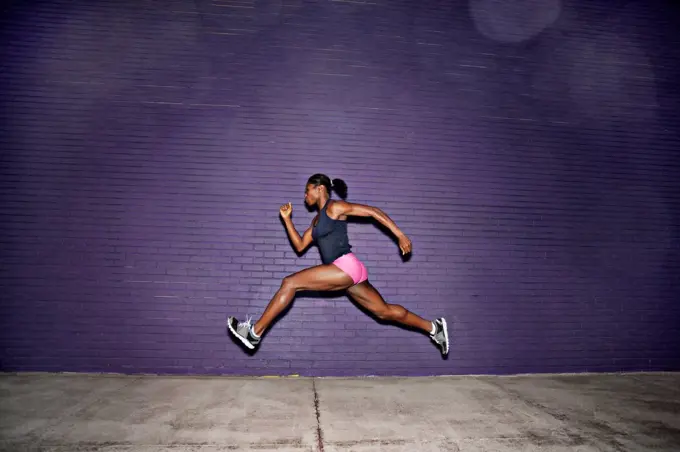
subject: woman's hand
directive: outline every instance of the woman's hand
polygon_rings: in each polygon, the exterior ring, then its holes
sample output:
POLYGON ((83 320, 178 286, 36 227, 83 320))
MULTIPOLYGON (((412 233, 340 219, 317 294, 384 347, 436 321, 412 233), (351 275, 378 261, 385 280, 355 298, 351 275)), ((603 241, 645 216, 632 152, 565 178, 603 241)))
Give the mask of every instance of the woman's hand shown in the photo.
POLYGON ((289 201, 289 203, 285 204, 280 207, 280 215, 285 219, 290 217, 292 213, 292 205, 289 201))
POLYGON ((412 248, 412 245, 410 240, 404 235, 400 235, 398 241, 399 247, 402 252, 402 255, 405 255, 411 252, 412 248))

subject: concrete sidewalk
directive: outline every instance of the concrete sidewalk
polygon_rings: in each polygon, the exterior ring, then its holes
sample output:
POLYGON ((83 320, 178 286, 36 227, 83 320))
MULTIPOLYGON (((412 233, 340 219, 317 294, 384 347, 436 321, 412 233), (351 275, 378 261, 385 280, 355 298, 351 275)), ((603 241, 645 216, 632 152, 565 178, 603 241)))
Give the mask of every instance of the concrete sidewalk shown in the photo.
POLYGON ((0 375, 0 451, 138 451, 142 452, 179 451, 213 452, 220 451, 355 451, 359 452, 436 451, 680 451, 680 374, 604 374, 565 376, 386 378, 208 378, 143 376, 139 377, 49 374, 6 375, 0 375))

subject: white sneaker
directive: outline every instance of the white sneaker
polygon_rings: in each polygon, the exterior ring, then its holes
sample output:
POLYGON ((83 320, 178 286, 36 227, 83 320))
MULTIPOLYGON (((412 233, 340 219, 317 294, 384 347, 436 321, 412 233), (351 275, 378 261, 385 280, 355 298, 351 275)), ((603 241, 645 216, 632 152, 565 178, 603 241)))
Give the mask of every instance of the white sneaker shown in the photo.
POLYGON ((252 331, 251 319, 249 319, 245 322, 239 322, 233 317, 228 317, 228 327, 230 332, 238 339, 248 348, 252 350, 259 344, 261 338, 253 336, 252 331))

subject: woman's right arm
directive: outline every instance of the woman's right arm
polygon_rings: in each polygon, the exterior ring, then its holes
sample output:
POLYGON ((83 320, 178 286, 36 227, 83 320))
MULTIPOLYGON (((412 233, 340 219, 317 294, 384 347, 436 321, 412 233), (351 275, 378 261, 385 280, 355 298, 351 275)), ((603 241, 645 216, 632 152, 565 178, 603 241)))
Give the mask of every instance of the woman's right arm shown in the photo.
POLYGON ((290 239, 293 244, 295 250, 299 253, 303 253, 306 249, 313 241, 312 236, 312 231, 314 220, 312 220, 312 223, 308 229, 304 232, 301 238, 299 234, 295 228, 289 215, 288 217, 284 217, 284 222, 288 235, 290 239))

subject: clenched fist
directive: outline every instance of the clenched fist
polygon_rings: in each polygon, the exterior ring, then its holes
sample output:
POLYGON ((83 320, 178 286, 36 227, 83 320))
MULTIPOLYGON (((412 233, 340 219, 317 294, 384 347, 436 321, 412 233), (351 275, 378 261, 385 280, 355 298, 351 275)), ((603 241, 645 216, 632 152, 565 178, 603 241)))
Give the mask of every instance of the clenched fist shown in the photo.
POLYGON ((284 219, 290 217, 292 213, 292 205, 289 201, 289 203, 285 204, 280 207, 280 214, 284 219))

